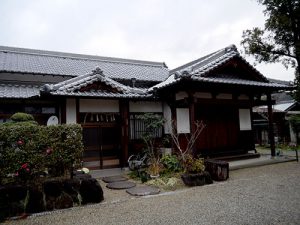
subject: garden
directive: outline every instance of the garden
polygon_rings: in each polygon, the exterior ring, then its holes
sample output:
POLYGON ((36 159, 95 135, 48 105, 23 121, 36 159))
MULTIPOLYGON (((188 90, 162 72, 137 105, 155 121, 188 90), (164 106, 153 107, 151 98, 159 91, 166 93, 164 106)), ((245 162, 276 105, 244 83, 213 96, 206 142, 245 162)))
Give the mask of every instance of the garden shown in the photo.
POLYGON ((25 215, 57 209, 67 208, 92 202, 99 202, 103 200, 103 192, 98 182, 89 176, 85 176, 82 172, 76 172, 77 179, 72 179, 74 175, 74 170, 81 167, 81 161, 83 149, 82 138, 82 129, 80 125, 67 125, 41 126, 36 123, 31 115, 20 113, 16 113, 11 118, 12 121, 0 125, 0 221, 6 218, 25 215))
POLYGON ((148 113, 141 115, 139 119, 143 120, 145 125, 145 131, 142 137, 144 144, 144 151, 138 155, 132 155, 128 160, 129 167, 132 171, 128 175, 133 179, 139 180, 143 183, 156 186, 166 190, 174 190, 186 186, 199 186, 213 183, 213 179, 220 181, 228 179, 229 175, 229 166, 227 162, 215 160, 205 160, 200 156, 194 154, 194 147, 197 140, 200 136, 206 125, 201 121, 195 121, 195 130, 190 134, 178 134, 175 129, 176 125, 172 122, 171 132, 162 138, 156 138, 157 130, 161 128, 165 122, 163 118, 158 115, 148 113))

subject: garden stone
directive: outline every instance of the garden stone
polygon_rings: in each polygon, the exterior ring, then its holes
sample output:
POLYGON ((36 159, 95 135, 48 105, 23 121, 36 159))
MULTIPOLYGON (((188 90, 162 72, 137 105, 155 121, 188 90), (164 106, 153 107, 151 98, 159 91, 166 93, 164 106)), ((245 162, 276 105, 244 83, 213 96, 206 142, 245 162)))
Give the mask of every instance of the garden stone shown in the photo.
POLYGON ((6 192, 4 186, 0 186, 0 222, 2 222, 7 216, 8 218, 9 212, 9 203, 6 192))
POLYGON ((79 189, 82 199, 82 204, 93 203, 98 203, 104 200, 103 193, 103 191, 100 185, 97 180, 93 178, 88 178, 90 179, 83 179, 81 182, 80 191, 79 189))
POLYGON ((55 207, 55 205, 56 197, 48 196, 47 195, 45 199, 46 201, 46 210, 48 211, 52 211, 55 207))
POLYGON ((81 203, 79 198, 78 198, 80 186, 80 180, 78 179, 67 179, 69 180, 65 180, 63 184, 64 188, 64 192, 65 192, 72 197, 73 203, 79 204, 81 203))
POLYGON ((5 191, 7 195, 10 202, 24 200, 27 194, 27 187, 25 186, 20 185, 16 184, 12 184, 14 185, 7 185, 3 187, 5 187, 5 191))
POLYGON ((202 173, 197 173, 195 174, 182 174, 181 177, 185 185, 190 186, 200 186, 205 185, 205 175, 202 173))
POLYGON ((203 173, 205 177, 205 183, 208 184, 212 184, 213 182, 213 181, 209 172, 208 171, 204 171, 203 173))
POLYGON ((89 174, 78 174, 75 176, 73 177, 81 180, 85 179, 89 179, 93 177, 89 174))
POLYGON ((128 178, 121 176, 112 176, 108 177, 104 177, 102 180, 107 183, 117 182, 122 181, 127 181, 128 179, 128 178))
POLYGON ((44 182, 44 191, 47 196, 56 197, 60 196, 62 192, 63 188, 62 182, 57 180, 51 180, 44 182))
POLYGON ((35 187, 31 187, 29 190, 29 197, 28 202, 26 208, 26 213, 37 213, 45 211, 44 201, 43 198, 43 193, 35 187))
POLYGON ((79 193, 80 185, 80 181, 77 179, 68 179, 63 182, 63 188, 64 192, 65 192, 72 197, 74 203, 79 203, 78 195, 79 193))
POLYGON ((57 198, 55 202, 55 208, 58 209, 62 209, 69 208, 73 207, 73 200, 71 196, 65 193, 61 193, 63 194, 57 198))
POLYGON ((109 183, 105 186, 108 188, 113 189, 128 189, 136 186, 137 185, 133 182, 127 181, 118 181, 120 182, 115 182, 109 183))
POLYGON ((150 186, 141 186, 137 187, 134 187, 126 190, 126 192, 130 194, 131 195, 135 196, 139 196, 154 195, 159 193, 160 191, 160 189, 156 187, 150 186))
POLYGON ((213 180, 220 181, 224 181, 228 179, 229 177, 229 163, 225 161, 212 159, 208 159, 210 160, 205 160, 205 164, 206 170, 207 171, 209 172, 213 180))
POLYGON ((84 174, 84 172, 83 171, 79 171, 75 170, 74 172, 73 170, 73 176, 80 175, 80 174, 84 174))

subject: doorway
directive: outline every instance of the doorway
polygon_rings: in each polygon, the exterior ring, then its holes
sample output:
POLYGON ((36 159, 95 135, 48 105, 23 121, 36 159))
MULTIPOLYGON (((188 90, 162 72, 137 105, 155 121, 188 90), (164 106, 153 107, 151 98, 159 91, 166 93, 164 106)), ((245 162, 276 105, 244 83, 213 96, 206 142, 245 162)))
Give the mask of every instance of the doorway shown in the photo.
POLYGON ((111 121, 99 122, 89 123, 91 122, 82 124, 83 130, 83 141, 84 145, 83 162, 83 166, 92 169, 98 169, 115 168, 120 166, 121 150, 121 129, 119 123, 115 120, 111 121))

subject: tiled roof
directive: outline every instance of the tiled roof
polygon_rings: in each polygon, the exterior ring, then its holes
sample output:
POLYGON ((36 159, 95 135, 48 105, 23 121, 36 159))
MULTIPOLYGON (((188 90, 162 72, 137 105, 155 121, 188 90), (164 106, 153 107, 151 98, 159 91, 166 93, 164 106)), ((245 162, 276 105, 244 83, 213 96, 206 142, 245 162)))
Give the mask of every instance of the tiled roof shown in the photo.
POLYGON ((40 96, 40 86, 30 85, 26 85, 8 84, 0 84, 0 98, 28 98, 38 96, 40 96))
POLYGON ((98 67, 90 73, 76 77, 59 83, 54 85, 52 84, 47 84, 41 87, 41 92, 48 93, 52 95, 72 96, 93 97, 97 97, 120 98, 147 98, 153 96, 147 93, 145 89, 135 88, 130 87, 122 84, 113 80, 105 75, 103 71, 98 67), (117 93, 103 90, 81 90, 85 87, 96 82, 100 82, 105 84, 118 91, 117 93))
POLYGON ((282 89, 291 88, 291 86, 286 84, 278 83, 271 82, 258 71, 248 63, 245 59, 241 57, 234 45, 232 45, 208 55, 199 59, 186 64, 170 71, 170 76, 164 81, 148 89, 152 91, 155 89, 160 89, 174 84, 179 82, 183 79, 190 79, 196 81, 211 83, 229 84, 262 87, 266 87, 278 89, 282 89), (213 75, 207 76, 208 73, 214 70, 228 62, 234 58, 237 58, 241 60, 249 66, 256 74, 260 79, 258 81, 243 79, 237 78, 239 77, 229 76, 213 75))
MULTIPOLYGON (((276 112, 286 112, 290 110, 294 106, 299 103, 297 103, 297 102, 293 100, 293 101, 277 104, 276 103, 273 107, 273 111, 276 112)), ((255 112, 267 112, 268 110, 267 106, 260 106, 258 107, 254 107, 253 110, 255 112)))
POLYGON ((28 49, 0 46, 0 72, 17 72, 22 73, 45 74, 71 76, 77 76, 88 73, 97 67, 100 67, 109 78, 126 79, 136 78, 137 80, 150 81, 161 81, 167 78, 168 74, 168 70, 164 63, 144 61, 125 59, 76 54, 28 49))

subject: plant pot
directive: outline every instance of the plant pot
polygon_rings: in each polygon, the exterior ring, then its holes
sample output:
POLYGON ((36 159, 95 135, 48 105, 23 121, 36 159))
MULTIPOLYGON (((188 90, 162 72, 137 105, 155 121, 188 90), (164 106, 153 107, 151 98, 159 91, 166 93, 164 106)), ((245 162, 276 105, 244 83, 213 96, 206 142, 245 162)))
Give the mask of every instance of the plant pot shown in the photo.
POLYGON ((185 185, 190 186, 201 186, 206 184, 206 175, 203 173, 189 174, 191 173, 184 173, 186 174, 182 174, 181 177, 185 185))
POLYGON ((151 175, 150 173, 150 178, 153 179, 155 179, 159 177, 160 175, 159 174, 155 175, 151 175))

